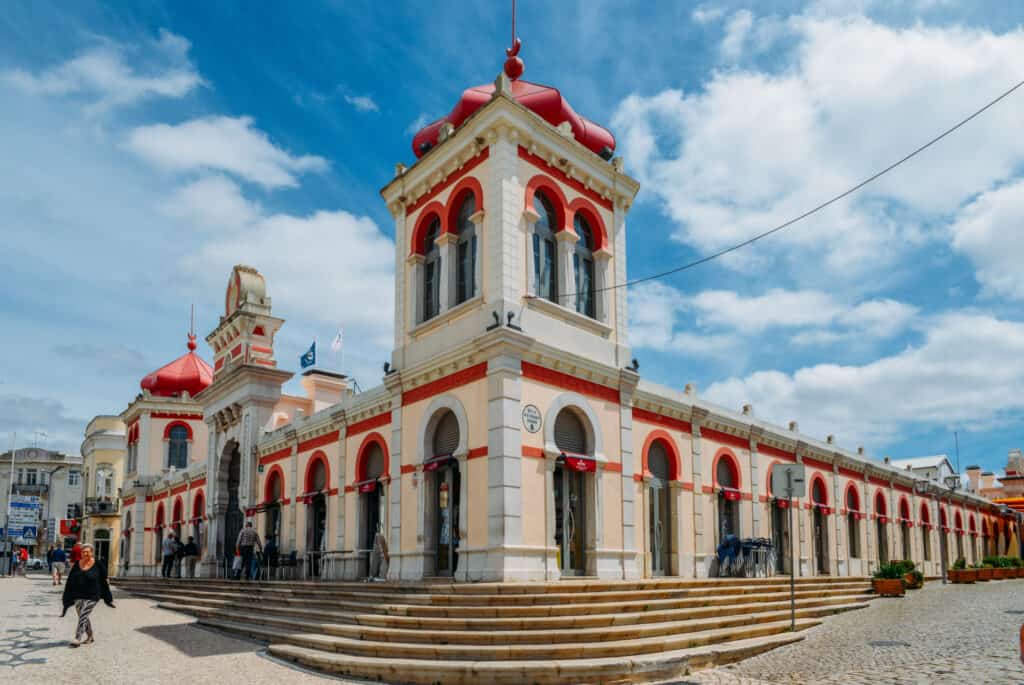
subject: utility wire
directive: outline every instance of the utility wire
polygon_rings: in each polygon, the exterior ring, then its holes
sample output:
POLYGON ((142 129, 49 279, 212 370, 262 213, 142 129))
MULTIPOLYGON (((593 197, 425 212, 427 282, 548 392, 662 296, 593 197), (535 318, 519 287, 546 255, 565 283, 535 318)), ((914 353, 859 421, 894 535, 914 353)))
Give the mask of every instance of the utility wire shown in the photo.
MULTIPOLYGON (((854 186, 795 217, 783 223, 750 238, 693 261, 674 268, 643 277, 600 288, 594 289, 594 293, 619 289, 658 279, 705 264, 783 230, 847 197, 915 157, 953 133, 1024 86, 1024 81, 1020 81, 976 111, 898 160, 863 180, 854 186)), ((560 297, 574 297, 579 293, 571 293, 560 297)))

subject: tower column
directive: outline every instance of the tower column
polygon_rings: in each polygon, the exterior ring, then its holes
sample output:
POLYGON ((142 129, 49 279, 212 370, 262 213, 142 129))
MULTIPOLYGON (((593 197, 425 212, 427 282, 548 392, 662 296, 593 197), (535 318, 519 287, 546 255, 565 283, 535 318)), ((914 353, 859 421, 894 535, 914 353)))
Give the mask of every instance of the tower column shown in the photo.
POLYGON ((556 237, 558 260, 558 303, 565 307, 575 311, 576 307, 576 283, 573 259, 575 246, 579 239, 573 231, 567 229, 557 232, 556 237))
POLYGON ((521 360, 518 356, 504 355, 488 359, 487 383, 488 413, 487 463, 488 467, 488 552, 483 575, 483 580, 536 580, 544 578, 543 557, 526 556, 522 548, 522 501, 521 370, 521 360))
POLYGON ((443 313, 453 306, 456 298, 457 260, 456 261, 458 236, 453 233, 443 233, 435 241, 440 254, 439 295, 439 305, 438 310, 439 314, 443 313))

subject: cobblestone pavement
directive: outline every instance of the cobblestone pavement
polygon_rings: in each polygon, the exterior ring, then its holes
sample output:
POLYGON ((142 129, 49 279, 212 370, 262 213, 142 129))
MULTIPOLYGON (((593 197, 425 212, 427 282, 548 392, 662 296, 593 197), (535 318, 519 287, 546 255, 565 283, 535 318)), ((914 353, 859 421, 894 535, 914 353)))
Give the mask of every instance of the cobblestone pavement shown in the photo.
POLYGON ((67 646, 75 627, 74 609, 61 619, 61 588, 52 587, 49 577, 29 574, 28 578, 0 578, 0 682, 38 685, 99 685, 187 683, 191 685, 220 684, 259 685, 347 683, 340 679, 316 676, 270 660, 260 655, 262 645, 190 625, 195 620, 185 615, 157 609, 151 600, 132 598, 114 588, 115 610, 99 603, 92 615, 96 643, 72 649, 67 646))
POLYGON ((805 640, 729 666, 705 671, 689 676, 680 683, 699 685, 1016 685, 1024 683, 1024 666, 1020 663, 1018 635, 1024 619, 1024 580, 1012 580, 964 585, 943 585, 938 581, 931 581, 921 590, 909 592, 904 599, 874 599, 869 608, 829 618, 822 625, 808 631, 805 640))

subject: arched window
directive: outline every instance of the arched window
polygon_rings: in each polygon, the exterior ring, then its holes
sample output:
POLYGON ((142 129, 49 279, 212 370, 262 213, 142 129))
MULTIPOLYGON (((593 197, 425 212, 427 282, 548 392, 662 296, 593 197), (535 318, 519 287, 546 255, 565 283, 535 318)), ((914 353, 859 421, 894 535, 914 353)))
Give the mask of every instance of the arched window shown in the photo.
POLYGON ((591 318, 596 318, 596 313, 594 285, 594 265, 593 252, 595 244, 592 229, 582 214, 576 213, 574 220, 574 228, 579 239, 576 244, 573 259, 573 265, 575 274, 576 292, 575 310, 591 318))
POLYGON ((446 411, 438 423, 433 436, 433 456, 452 456, 459 445, 460 435, 458 421, 454 413, 450 411, 446 411))
POLYGON ((827 497, 824 482, 819 478, 813 480, 812 493, 812 499, 813 503, 823 505, 827 504, 827 497))
POLYGON ((327 479, 326 468, 323 459, 317 459, 309 476, 308 491, 314 493, 326 490, 327 479))
POLYGON ((847 521, 848 535, 848 545, 850 558, 860 558, 860 539, 858 514, 859 508, 859 501, 855 486, 849 486, 846 492, 847 521))
POLYGON ((265 498, 268 503, 278 502, 281 498, 282 492, 282 485, 280 472, 275 470, 276 471, 271 472, 266 488, 265 498))
POLYGON ((535 225, 533 235, 533 261, 534 281, 536 289, 536 296, 558 303, 557 280, 557 256, 555 236, 557 229, 557 216, 550 201, 542 192, 538 191, 534 196, 534 210, 540 217, 535 225))
POLYGON ((564 453, 577 454, 587 454, 587 445, 586 432, 583 422, 575 412, 569 409, 562 409, 556 417, 554 429, 556 446, 564 453))
POLYGON ((719 487, 732 489, 736 489, 736 481, 731 462, 724 457, 719 459, 716 468, 716 481, 719 487))
POLYGON ((671 478, 671 467, 668 453, 662 440, 655 440, 651 445, 647 455, 648 469, 654 477, 663 481, 669 481, 671 478))
POLYGON ((471 192, 466 194, 465 198, 460 206, 457 221, 457 233, 458 237, 457 248, 456 304, 462 303, 474 297, 476 290, 475 277, 477 245, 477 238, 474 223, 469 219, 476 211, 475 197, 471 192))
POLYGON ((440 234, 441 226, 439 218, 434 217, 431 222, 427 231, 424 244, 425 258, 423 270, 423 322, 438 315, 440 304, 440 282, 442 277, 440 253, 436 241, 440 234))
POLYGON ((183 425, 177 425, 170 428, 168 435, 168 468, 184 469, 188 463, 188 439, 189 435, 187 427, 183 425))

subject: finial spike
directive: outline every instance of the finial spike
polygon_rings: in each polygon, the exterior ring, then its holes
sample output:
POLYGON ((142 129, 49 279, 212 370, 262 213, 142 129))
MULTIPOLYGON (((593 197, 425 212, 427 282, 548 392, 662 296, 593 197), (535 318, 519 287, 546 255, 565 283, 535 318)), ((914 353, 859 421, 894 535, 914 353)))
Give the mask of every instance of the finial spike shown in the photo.
POLYGON ((190 320, 187 346, 190 351, 194 351, 197 347, 196 342, 196 337, 194 333, 194 301, 190 306, 190 320))
POLYGON ((506 50, 507 59, 504 64, 504 71, 510 80, 516 80, 524 73, 524 63, 518 56, 521 46, 521 41, 516 35, 516 0, 512 0, 512 26, 511 47, 506 50))

